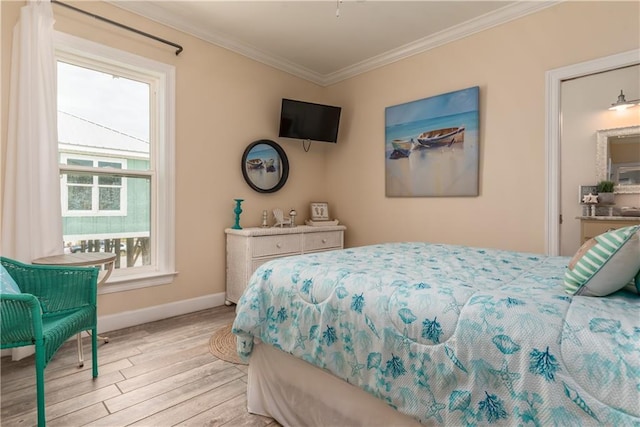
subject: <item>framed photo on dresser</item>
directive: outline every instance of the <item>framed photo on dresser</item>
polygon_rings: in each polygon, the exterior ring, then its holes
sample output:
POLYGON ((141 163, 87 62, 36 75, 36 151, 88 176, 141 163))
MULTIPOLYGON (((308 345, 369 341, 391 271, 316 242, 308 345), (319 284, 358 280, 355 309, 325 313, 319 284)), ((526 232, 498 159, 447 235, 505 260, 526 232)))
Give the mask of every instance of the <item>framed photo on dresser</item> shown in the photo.
POLYGON ((324 202, 313 202, 310 204, 311 218, 312 221, 320 221, 329 220, 329 216, 328 203, 324 202))

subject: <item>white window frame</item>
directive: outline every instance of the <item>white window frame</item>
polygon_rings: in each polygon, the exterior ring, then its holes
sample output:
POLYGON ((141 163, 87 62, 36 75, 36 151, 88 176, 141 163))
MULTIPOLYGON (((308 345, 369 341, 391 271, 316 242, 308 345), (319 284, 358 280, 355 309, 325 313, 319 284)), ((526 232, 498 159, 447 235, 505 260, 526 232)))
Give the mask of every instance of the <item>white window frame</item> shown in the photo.
POLYGON ((123 176, 152 176, 151 191, 151 265, 129 269, 115 270, 106 284, 99 289, 99 293, 119 292, 146 287, 171 283, 176 274, 175 265, 175 67, 130 53, 56 31, 55 37, 56 59, 81 65, 84 60, 88 67, 99 63, 103 69, 109 65, 116 66, 121 75, 121 68, 129 69, 136 74, 142 73, 154 80, 155 93, 151 93, 152 104, 150 109, 151 115, 149 171, 125 170, 123 176))
MULTIPOLYGON (((61 175, 62 183, 61 189, 62 209, 62 215, 66 217, 95 216, 127 216, 127 181, 123 176, 121 184, 117 187, 120 189, 120 210, 100 210, 99 205, 99 189, 105 185, 99 184, 99 175, 93 175, 93 181, 91 185, 92 191, 92 210, 68 210, 68 186, 79 186, 79 184, 71 183, 67 182, 68 175, 73 173, 69 172, 61 175)), ((94 162, 93 168, 100 168, 96 163, 102 161, 112 163, 120 163, 122 171, 127 169, 127 159, 81 155, 68 153, 60 153, 60 164, 67 164, 68 159, 88 160, 94 162)))

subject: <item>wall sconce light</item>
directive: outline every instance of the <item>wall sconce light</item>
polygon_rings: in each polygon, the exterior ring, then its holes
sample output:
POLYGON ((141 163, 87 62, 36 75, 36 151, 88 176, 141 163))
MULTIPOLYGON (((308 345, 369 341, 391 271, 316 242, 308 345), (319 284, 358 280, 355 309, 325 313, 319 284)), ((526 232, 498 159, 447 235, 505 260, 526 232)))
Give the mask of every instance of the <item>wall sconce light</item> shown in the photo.
POLYGON ((609 110, 616 110, 620 111, 632 107, 637 104, 638 105, 640 105, 640 99, 631 100, 627 101, 624 94, 622 90, 621 91, 616 102, 612 104, 609 108, 609 110))

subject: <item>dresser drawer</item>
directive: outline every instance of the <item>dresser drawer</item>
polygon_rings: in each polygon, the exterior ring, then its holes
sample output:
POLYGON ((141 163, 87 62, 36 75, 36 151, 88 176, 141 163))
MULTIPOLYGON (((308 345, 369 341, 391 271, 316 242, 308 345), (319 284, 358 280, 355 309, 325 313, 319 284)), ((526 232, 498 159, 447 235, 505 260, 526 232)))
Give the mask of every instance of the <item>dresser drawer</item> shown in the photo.
POLYGON ((237 303, 257 268, 268 261, 285 257, 328 250, 341 249, 343 245, 344 226, 320 228, 308 226, 299 226, 292 228, 275 228, 267 230, 262 228, 224 229, 227 235, 226 274, 226 295, 225 304, 237 303))
POLYGON ((285 258, 289 256, 294 256, 298 254, 287 254, 289 255, 279 256, 270 257, 258 258, 252 259, 251 266, 250 275, 251 275, 262 265, 272 260, 281 259, 285 258))
POLYGON ((304 234, 304 244, 303 248, 304 252, 320 251, 333 248, 342 248, 342 231, 329 231, 327 232, 308 233, 304 234))
POLYGON ((260 236, 254 237, 252 240, 252 257, 258 257, 271 256, 275 255, 296 253, 300 253, 302 249, 301 238, 301 234, 294 234, 290 235, 282 235, 260 236))
POLYGON ((586 220, 582 222, 583 228, 583 242, 588 240, 601 234, 611 229, 616 229, 627 226, 632 224, 621 221, 616 221, 596 220, 590 221, 586 220))

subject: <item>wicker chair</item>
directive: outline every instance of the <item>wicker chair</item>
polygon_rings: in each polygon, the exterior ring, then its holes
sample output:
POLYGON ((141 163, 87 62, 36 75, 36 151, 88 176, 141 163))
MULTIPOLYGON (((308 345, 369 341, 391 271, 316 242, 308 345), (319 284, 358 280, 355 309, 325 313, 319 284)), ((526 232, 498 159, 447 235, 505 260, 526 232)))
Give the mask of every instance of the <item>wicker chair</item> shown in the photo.
POLYGON ((83 331, 91 331, 92 343, 92 378, 98 377, 97 354, 97 314, 96 309, 98 268, 28 265, 0 256, 0 262, 20 288, 20 294, 0 294, 0 341, 2 349, 35 345, 35 356, 38 426, 46 426, 44 388, 44 369, 62 344, 68 339, 83 331))

